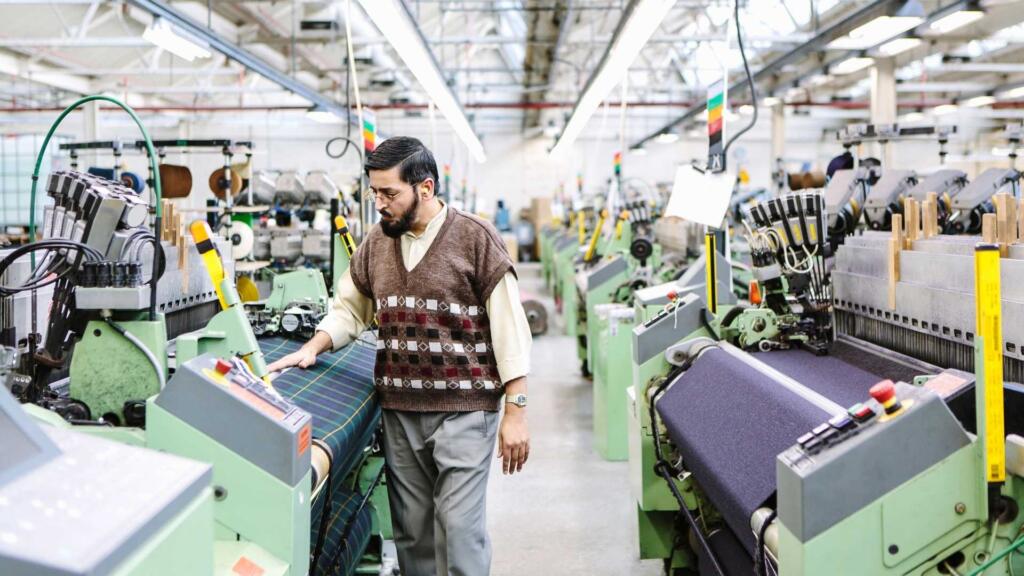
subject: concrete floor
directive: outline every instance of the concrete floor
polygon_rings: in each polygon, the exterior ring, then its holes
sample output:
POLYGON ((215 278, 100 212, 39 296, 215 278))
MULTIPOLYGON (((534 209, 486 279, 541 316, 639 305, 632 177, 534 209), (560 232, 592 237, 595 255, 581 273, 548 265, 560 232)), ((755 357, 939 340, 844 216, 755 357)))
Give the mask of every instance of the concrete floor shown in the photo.
POLYGON ((489 485, 488 520, 493 548, 492 576, 554 575, 620 576, 653 576, 662 574, 660 561, 639 561, 637 555, 635 505, 629 490, 626 462, 606 462, 592 449, 592 384, 580 375, 574 340, 565 336, 536 264, 517 265, 522 292, 545 301, 549 316, 549 332, 534 339, 529 390, 530 459, 522 474, 504 477, 496 459, 489 485))

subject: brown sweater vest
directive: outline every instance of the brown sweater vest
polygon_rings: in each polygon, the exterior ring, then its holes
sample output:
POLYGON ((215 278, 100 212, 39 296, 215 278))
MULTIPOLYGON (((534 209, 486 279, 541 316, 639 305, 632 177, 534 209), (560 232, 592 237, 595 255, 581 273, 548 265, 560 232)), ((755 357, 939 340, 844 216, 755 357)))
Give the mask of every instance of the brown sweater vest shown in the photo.
POLYGON ((361 293, 374 301, 379 325, 375 374, 375 386, 384 409, 423 412, 457 412, 498 409, 503 389, 493 351, 486 303, 492 291, 508 271, 515 271, 510 257, 499 235, 490 223, 448 207, 448 213, 433 242, 416 267, 407 271, 402 259, 400 239, 387 237, 377 224, 354 254, 350 269, 354 284, 361 293))

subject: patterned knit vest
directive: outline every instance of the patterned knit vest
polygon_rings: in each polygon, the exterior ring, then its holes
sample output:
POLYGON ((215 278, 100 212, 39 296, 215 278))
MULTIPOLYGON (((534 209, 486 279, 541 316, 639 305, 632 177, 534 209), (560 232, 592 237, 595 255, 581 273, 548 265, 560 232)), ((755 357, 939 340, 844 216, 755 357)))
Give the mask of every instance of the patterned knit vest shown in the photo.
POLYGON ((503 390, 493 350, 486 304, 491 292, 508 271, 515 271, 501 238, 490 223, 448 207, 448 213, 435 238, 420 262, 412 270, 407 270, 402 259, 400 239, 388 237, 375 225, 352 258, 351 271, 353 282, 360 292, 375 302, 378 329, 375 384, 382 407, 386 409, 423 412, 457 412, 498 409, 503 390))

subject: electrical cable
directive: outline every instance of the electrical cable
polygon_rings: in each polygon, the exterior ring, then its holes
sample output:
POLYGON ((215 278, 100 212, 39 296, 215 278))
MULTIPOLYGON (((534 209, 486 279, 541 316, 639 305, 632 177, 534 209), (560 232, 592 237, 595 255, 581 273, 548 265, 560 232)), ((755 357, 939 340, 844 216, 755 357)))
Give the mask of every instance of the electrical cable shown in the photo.
POLYGON ((161 392, 164 390, 166 383, 164 372, 162 367, 156 357, 148 347, 135 336, 117 323, 111 317, 107 316, 104 319, 111 327, 140 350, 150 363, 154 369, 159 383, 159 388, 161 392))
MULTIPOLYGON (((94 248, 85 244, 76 241, 63 239, 46 239, 22 246, 12 251, 0 261, 0 278, 14 262, 25 254, 33 254, 39 250, 69 249, 76 252, 85 257, 86 261, 95 262, 103 260, 103 254, 94 248)), ((48 274, 17 287, 7 286, 0 286, 0 295, 12 295, 20 292, 42 288, 58 281, 77 269, 81 260, 77 257, 74 264, 69 266, 52 276, 48 274)), ((60 263, 51 263, 49 270, 54 271, 53 267, 60 263)))
POLYGON ((750 123, 745 127, 735 134, 728 140, 723 149, 723 156, 727 157, 729 149, 734 142, 754 127, 758 119, 758 106, 756 88, 749 66, 742 37, 742 29, 739 14, 739 8, 740 0, 736 0, 734 10, 734 18, 736 25, 737 37, 738 45, 747 79, 753 108, 753 114, 750 123))

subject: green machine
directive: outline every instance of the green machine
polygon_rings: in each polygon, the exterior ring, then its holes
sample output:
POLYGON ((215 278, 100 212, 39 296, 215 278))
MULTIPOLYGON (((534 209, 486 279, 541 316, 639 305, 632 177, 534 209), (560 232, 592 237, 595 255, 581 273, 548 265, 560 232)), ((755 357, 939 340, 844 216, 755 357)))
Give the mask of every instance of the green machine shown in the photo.
MULTIPOLYGON (((9 393, 4 382, 0 382, 0 435, 4 443, 4 456, 0 461, 0 501, 5 509, 0 521, 0 575, 25 576, 108 574, 115 576, 211 576, 213 572, 213 516, 214 498, 209 465, 72 431, 70 424, 56 416, 56 426, 40 426, 9 393)), ((5 348, 0 351, 3 362, 17 358, 15 349, 5 348)), ((11 365, 2 367, 4 381, 11 365)))
MULTIPOLYGON (((628 445, 630 437, 628 423, 630 403, 626 393, 634 383, 634 329, 664 310, 665 306, 689 294, 701 295, 705 290, 704 256, 700 256, 677 281, 639 289, 631 294, 632 305, 621 303, 602 304, 595 306, 595 336, 592 341, 594 396, 593 427, 594 449, 607 460, 627 460, 629 455, 628 445)), ((723 304, 735 303, 735 297, 730 290, 732 274, 729 263, 721 253, 716 253, 720 270, 726 271, 718 276, 719 292, 723 304)), ((650 349, 662 350, 697 329, 684 324, 681 334, 675 330, 665 339, 655 340, 655 344, 645 343, 650 349)), ((663 373, 664 366, 659 364, 654 372, 663 373)))

